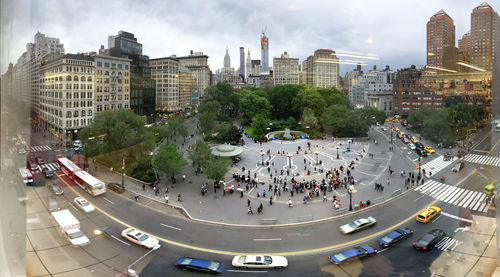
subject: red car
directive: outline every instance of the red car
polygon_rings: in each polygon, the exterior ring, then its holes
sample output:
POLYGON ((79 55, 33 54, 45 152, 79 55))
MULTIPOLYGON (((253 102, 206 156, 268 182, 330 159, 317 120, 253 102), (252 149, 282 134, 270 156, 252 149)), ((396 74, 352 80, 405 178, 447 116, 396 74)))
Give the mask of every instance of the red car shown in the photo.
POLYGON ((402 140, 405 144, 411 143, 410 142, 410 141, 407 137, 403 137, 402 140))

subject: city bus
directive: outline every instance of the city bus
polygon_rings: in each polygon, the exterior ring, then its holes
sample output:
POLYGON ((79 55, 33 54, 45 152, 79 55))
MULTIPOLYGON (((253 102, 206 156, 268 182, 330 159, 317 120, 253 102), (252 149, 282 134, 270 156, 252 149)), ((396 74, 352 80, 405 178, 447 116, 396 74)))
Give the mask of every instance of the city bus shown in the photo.
POLYGON ((60 167, 60 170, 84 190, 91 195, 94 196, 100 195, 105 193, 106 189, 105 183, 96 178, 76 165, 66 157, 57 157, 56 160, 60 167))

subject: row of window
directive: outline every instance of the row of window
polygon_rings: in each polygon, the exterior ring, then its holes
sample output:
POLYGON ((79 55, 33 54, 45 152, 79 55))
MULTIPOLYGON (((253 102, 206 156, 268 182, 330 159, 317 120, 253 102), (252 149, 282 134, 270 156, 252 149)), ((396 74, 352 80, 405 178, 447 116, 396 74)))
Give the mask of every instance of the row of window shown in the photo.
POLYGON ((110 110, 121 109, 122 107, 126 109, 130 108, 128 103, 123 104, 123 106, 120 102, 119 104, 115 104, 107 105, 109 104, 103 105, 98 105, 96 106, 97 110, 97 112, 102 112, 104 107, 104 110, 107 110, 112 109, 110 110))
POLYGON ((96 64, 97 67, 103 67, 103 63, 105 68, 115 68, 128 70, 129 68, 129 64, 125 64, 117 63, 119 64, 114 63, 104 62, 104 63, 101 61, 97 61, 96 64))
MULTIPOLYGON (((101 95, 97 95, 96 100, 98 102, 102 102, 103 100, 104 99, 104 101, 108 101, 110 100, 110 96, 109 95, 105 95, 103 99, 103 96, 101 95)), ((115 96, 117 95, 112 95, 111 97, 111 101, 117 101, 115 100, 121 101, 122 99, 122 95, 118 95, 118 97, 115 96)), ((129 100, 129 95, 124 95, 123 99, 125 100, 129 100)))
POLYGON ((41 78, 41 83, 53 83, 58 81, 61 82, 65 80, 66 81, 70 81, 79 82, 77 81, 86 82, 84 81, 92 82, 92 77, 90 76, 85 77, 85 76, 78 77, 77 75, 73 76, 68 75, 65 77, 61 76, 57 77, 51 77, 41 78))
POLYGON ((86 119, 80 119, 80 121, 78 119, 70 120, 66 120, 66 126, 67 128, 74 127, 81 127, 89 125, 93 124, 92 123, 92 119, 90 118, 86 119), (80 126, 79 124, 80 123, 80 126), (88 124, 85 124, 86 123, 88 124))

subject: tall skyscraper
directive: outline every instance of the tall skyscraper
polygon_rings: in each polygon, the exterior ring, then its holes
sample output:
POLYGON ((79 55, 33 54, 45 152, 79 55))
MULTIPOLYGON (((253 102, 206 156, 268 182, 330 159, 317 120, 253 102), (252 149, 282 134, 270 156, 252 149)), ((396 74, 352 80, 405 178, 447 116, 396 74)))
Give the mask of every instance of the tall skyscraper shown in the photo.
POLYGON ((262 72, 268 72, 269 70, 269 38, 265 35, 265 31, 263 31, 261 37, 261 56, 262 72))
POLYGON ((247 81, 248 80, 248 76, 252 74, 252 62, 251 58, 250 51, 249 49, 248 52, 246 62, 246 72, 245 81, 247 81))
POLYGON ((442 10, 440 10, 430 18, 427 24, 427 65, 437 67, 444 68, 450 70, 456 70, 456 59, 455 36, 455 28, 453 19, 442 10))
MULTIPOLYGON (((470 30, 463 35, 461 39, 458 40, 458 46, 457 61, 460 62, 470 63, 471 56, 472 42, 470 30)), ((463 66, 459 66, 458 69, 463 72, 467 72, 472 69, 468 67, 463 66)))
POLYGON ((228 49, 226 47, 226 54, 225 54, 223 63, 223 67, 228 68, 232 67, 231 66, 230 57, 228 53, 228 49))
POLYGON ((240 47, 240 77, 243 82, 244 82, 246 78, 245 73, 245 60, 244 51, 244 47, 240 47))
POLYGON ((123 31, 119 31, 118 35, 108 37, 108 46, 110 55, 116 57, 126 58, 130 59, 130 107, 136 114, 148 117, 148 121, 152 121, 155 113, 155 82, 151 77, 151 69, 149 60, 149 56, 143 55, 142 48, 142 44, 137 42, 137 38, 135 38, 134 34, 123 31))
POLYGON ((499 38, 500 40, 500 21, 498 13, 495 12, 490 5, 484 2, 472 10, 471 17, 471 28, 470 33, 471 37, 470 54, 470 63, 475 66, 488 71, 492 70, 495 48, 499 46, 495 44, 499 38))
POLYGON ((208 64, 208 60, 209 56, 200 51, 201 52, 195 52, 192 50, 190 50, 190 54, 187 56, 176 57, 179 61, 179 66, 183 66, 189 69, 193 73, 195 77, 194 94, 199 95, 200 100, 203 98, 206 88, 212 84, 212 73, 208 64))

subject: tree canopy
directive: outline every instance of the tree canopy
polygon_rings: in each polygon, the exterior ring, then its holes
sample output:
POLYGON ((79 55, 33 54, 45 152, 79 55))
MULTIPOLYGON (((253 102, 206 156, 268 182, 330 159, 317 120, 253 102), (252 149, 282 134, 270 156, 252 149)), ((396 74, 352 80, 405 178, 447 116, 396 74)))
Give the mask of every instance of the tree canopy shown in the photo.
POLYGON ((158 172, 161 175, 170 177, 180 173, 183 166, 187 165, 187 161, 184 159, 183 154, 177 151, 177 146, 174 144, 163 143, 160 147, 158 151, 154 157, 152 161, 152 165, 158 172))

